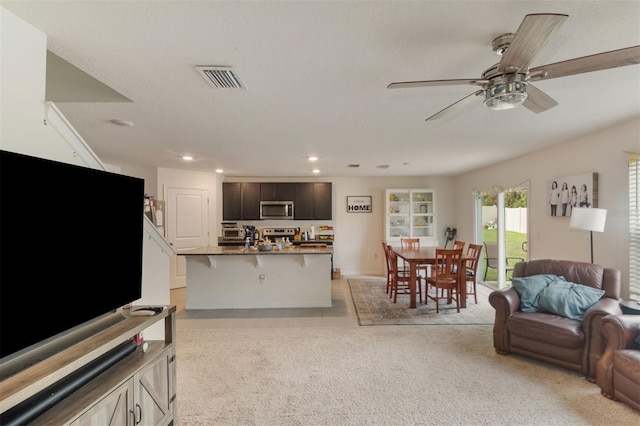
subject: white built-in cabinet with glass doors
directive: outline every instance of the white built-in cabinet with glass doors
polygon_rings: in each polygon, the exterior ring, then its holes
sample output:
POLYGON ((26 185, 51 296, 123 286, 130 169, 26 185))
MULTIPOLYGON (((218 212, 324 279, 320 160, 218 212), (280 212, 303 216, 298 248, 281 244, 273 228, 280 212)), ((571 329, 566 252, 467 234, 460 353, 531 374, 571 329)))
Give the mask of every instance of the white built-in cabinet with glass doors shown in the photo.
POLYGON ((399 246, 401 238, 420 238, 420 246, 437 246, 435 214, 435 192, 430 189, 386 189, 385 234, 386 241, 393 246, 399 246))

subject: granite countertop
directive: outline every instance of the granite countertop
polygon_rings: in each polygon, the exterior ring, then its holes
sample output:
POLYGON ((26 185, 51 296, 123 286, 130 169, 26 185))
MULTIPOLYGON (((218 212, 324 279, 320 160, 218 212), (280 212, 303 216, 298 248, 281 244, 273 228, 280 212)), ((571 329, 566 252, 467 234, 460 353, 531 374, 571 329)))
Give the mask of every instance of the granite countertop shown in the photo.
MULTIPOLYGON (((298 245, 309 244, 321 244, 332 245, 335 241, 332 239, 316 239, 312 240, 292 240, 291 242, 294 246, 298 245)), ((226 240, 219 237, 218 240, 218 246, 244 246, 245 241, 241 240, 226 240)), ((255 241, 251 241, 251 244, 254 244, 255 241)))
POLYGON ((280 250, 273 247, 271 251, 260 251, 254 247, 247 249, 243 247, 225 246, 219 247, 205 246, 191 249, 177 250, 177 255, 285 255, 316 254, 332 254, 334 249, 330 246, 322 247, 303 247, 297 246, 280 250))

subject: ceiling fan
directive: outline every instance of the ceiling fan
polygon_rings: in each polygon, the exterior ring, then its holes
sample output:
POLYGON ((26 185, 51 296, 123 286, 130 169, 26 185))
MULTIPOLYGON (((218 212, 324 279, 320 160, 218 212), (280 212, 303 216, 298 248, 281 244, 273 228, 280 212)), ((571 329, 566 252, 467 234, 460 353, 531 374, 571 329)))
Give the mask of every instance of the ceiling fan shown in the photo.
POLYGON ((640 46, 634 46, 550 64, 529 68, 531 64, 550 38, 569 16, 562 14, 527 14, 516 32, 504 34, 494 39, 492 43, 493 51, 502 57, 500 62, 485 70, 479 79, 456 79, 396 82, 389 84, 387 88, 403 88, 458 85, 480 85, 480 89, 452 104, 426 119, 428 121, 439 119, 470 103, 477 97, 483 95, 485 107, 495 110, 500 110, 513 108, 521 104, 535 113, 539 113, 559 105, 553 98, 531 84, 532 82, 636 64, 640 63, 640 46))

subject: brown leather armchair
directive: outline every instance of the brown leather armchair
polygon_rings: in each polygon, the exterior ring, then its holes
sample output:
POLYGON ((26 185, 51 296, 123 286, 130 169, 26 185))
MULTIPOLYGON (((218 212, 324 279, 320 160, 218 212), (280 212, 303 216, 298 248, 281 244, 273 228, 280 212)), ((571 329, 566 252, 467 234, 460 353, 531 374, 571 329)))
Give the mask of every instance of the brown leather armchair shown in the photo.
POLYGON ((625 403, 640 411, 640 345, 636 341, 640 333, 640 315, 614 315, 604 317, 601 322, 604 337, 606 341, 606 347, 597 364, 596 384, 601 388, 602 395, 625 403))
POLYGON ((541 274, 552 274, 564 277, 567 281, 604 290, 603 297, 587 310, 582 321, 544 312, 521 312, 520 307, 520 296, 514 287, 492 292, 488 300, 495 310, 495 319, 493 331, 494 347, 497 353, 504 354, 514 353, 524 355, 569 369, 580 372, 591 382, 595 381, 597 362, 605 348, 605 344, 599 321, 606 315, 621 314, 620 301, 621 276, 619 271, 595 264, 561 260, 542 259, 516 263, 512 277, 524 277, 541 274))

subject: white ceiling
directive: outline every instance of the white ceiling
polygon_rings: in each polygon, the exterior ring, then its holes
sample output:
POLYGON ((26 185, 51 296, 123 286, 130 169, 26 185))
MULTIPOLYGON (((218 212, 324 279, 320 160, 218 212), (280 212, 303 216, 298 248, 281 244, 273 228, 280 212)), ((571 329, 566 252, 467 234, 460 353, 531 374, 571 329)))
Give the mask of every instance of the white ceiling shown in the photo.
POLYGON ((527 13, 564 13, 570 16, 533 62, 532 67, 640 44, 640 1, 138 1, 2 1, 1 5, 48 35, 48 49, 134 102, 56 102, 63 113, 104 162, 208 171, 222 167, 226 176, 311 177, 313 166, 321 170, 320 176, 456 175, 572 139, 640 115, 640 66, 636 65, 537 82, 535 86, 554 98, 560 105, 539 115, 523 107, 502 111, 486 110, 481 99, 443 120, 425 123, 425 118, 477 90, 477 85, 388 90, 385 86, 396 81, 465 78, 479 78, 483 71, 501 59, 491 51, 491 40, 505 32, 515 32, 527 13), (213 89, 194 68, 203 64, 232 66, 246 85, 247 90, 213 89), (109 122, 114 118, 134 122, 134 127, 120 127, 109 122), (320 158, 315 166, 304 160, 312 153, 320 158), (190 153, 196 159, 187 164, 178 157, 190 153), (359 169, 347 168, 347 164, 360 164, 359 169))

